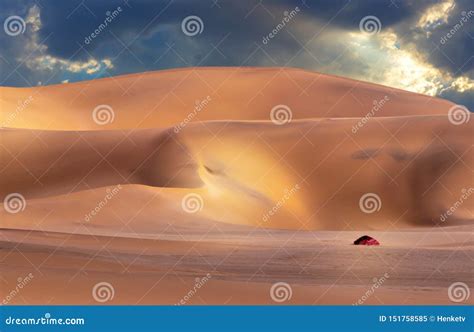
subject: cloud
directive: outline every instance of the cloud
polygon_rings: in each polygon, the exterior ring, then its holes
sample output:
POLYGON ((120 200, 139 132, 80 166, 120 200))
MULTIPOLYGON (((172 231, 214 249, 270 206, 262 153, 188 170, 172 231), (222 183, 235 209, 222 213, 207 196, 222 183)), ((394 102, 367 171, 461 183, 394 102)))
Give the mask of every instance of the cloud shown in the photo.
MULTIPOLYGON (((342 27, 327 29, 322 29, 326 22, 307 16, 297 17, 295 22, 291 23, 286 33, 304 45, 305 51, 295 55, 291 49, 282 49, 278 51, 280 45, 274 45, 276 50, 266 52, 272 56, 262 57, 261 64, 270 66, 275 58, 281 57, 291 59, 290 64, 304 67, 327 73, 340 75, 373 82, 414 92, 435 96, 449 90, 470 93, 474 93, 474 81, 467 75, 460 75, 451 72, 443 67, 438 67, 430 62, 430 56, 414 42, 401 42, 399 28, 397 24, 380 29, 380 32, 372 34, 356 29, 346 29, 342 27), (318 31, 317 38, 303 37, 306 31, 318 31), (280 51, 279 57, 274 55, 280 51)), ((421 22, 432 29, 439 22, 447 21, 447 15, 433 15, 433 7, 429 7, 420 19, 413 17, 413 22, 421 22)))
POLYGON ((26 64, 30 69, 38 71, 52 71, 57 69, 72 73, 79 73, 83 72, 87 74, 91 75, 105 69, 114 68, 109 58, 98 61, 94 59, 90 59, 87 61, 71 61, 65 60, 49 55, 38 55, 26 60, 26 64))
POLYGON ((464 75, 474 80, 474 7, 469 0, 451 0, 449 1, 444 1, 427 9, 421 13, 421 18, 416 22, 409 21, 396 27, 395 30, 400 37, 403 43, 416 45, 419 52, 424 54, 426 59, 435 66, 440 68, 448 72, 453 76, 459 76, 464 75))
POLYGON ((427 7, 418 20, 416 27, 425 30, 428 37, 431 31, 443 24, 447 24, 451 13, 455 7, 455 3, 454 0, 447 0, 427 7))
POLYGON ((31 25, 31 28, 33 32, 34 32, 38 31, 41 27, 42 25, 40 17, 40 10, 38 6, 34 5, 28 10, 28 14, 25 20, 26 23, 31 25))
MULTIPOLYGON (((63 77, 66 73, 92 75, 107 69, 113 68, 112 62, 109 58, 105 58, 98 60, 91 56, 85 60, 75 60, 65 59, 49 54, 49 47, 40 36, 43 25, 41 17, 41 9, 35 4, 30 7, 24 20, 25 24, 28 28, 21 40, 21 43, 13 43, 11 48, 14 49, 14 58, 6 62, 15 61, 17 66, 21 66, 25 69, 37 75, 24 75, 26 76, 35 77, 33 81, 25 78, 29 85, 41 84, 51 81, 51 73, 61 72, 63 77), (45 80, 48 76, 50 79, 45 80)), ((25 76, 20 74, 21 78, 25 76)), ((57 83, 54 79, 53 83, 57 83)))
POLYGON ((10 4, 3 15, 22 15, 27 23, 27 32, 22 36, 10 39, 0 35, 0 43, 7 46, 0 51, 1 59, 8 63, 0 78, 4 85, 25 85, 25 79, 32 82, 57 83, 67 80, 74 81, 94 77, 187 66, 293 66, 360 79, 422 93, 450 98, 456 102, 466 102, 474 109, 473 87, 474 17, 465 22, 473 5, 467 0, 439 0, 399 1, 372 0, 358 1, 339 0, 329 1, 324 0, 304 1, 278 0, 267 2, 246 0, 230 2, 226 1, 142 0, 127 2, 121 0, 95 1, 88 0, 62 1, 43 0, 38 4, 32 0, 22 0, 10 4), (181 31, 181 20, 190 15, 197 15, 203 20, 204 31, 192 38, 181 31), (359 30, 359 22, 366 16, 375 16, 381 23, 379 34, 367 35, 359 30), (296 6, 301 10, 264 44, 263 39, 277 27, 296 6), (112 13, 120 7, 120 13, 110 19, 112 13))

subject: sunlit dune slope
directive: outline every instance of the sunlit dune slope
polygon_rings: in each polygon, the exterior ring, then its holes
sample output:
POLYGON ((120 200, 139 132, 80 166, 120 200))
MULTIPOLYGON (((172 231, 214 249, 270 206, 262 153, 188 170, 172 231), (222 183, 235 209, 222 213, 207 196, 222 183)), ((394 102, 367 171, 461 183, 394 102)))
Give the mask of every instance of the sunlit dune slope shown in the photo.
POLYGON ((213 67, 158 71, 113 77, 76 83, 28 88, 0 87, 0 123, 4 127, 56 130, 97 130, 169 127, 185 121, 236 120, 269 120, 271 110, 278 105, 284 105, 290 109, 293 119, 355 117, 362 117, 368 114, 377 117, 414 115, 446 114, 453 103, 444 100, 373 84, 291 68, 231 68, 213 67), (106 124, 99 124, 93 120, 93 112, 96 107, 113 109, 113 116, 101 118, 106 124), (383 107, 374 107, 382 103, 383 107))
MULTIPOLYGON (((155 129, 128 131, 61 132, 22 130, 2 130, 2 178, 1 195, 20 191, 27 200, 28 208, 20 214, 3 214, 3 227, 10 228, 70 231, 77 228, 98 234, 123 233, 156 234, 166 229, 170 222, 175 226, 191 227, 215 221, 226 223, 274 228, 333 230, 381 229, 429 226, 440 223, 440 215, 458 200, 465 190, 474 187, 472 172, 474 165, 471 136, 474 127, 472 123, 455 126, 444 116, 415 116, 409 117, 372 118, 356 133, 351 132, 358 119, 319 119, 296 121, 280 126, 270 122, 245 122, 227 121, 190 124, 177 133, 171 128, 167 130, 155 129), (369 214, 360 207, 361 197, 367 193, 379 196, 378 208, 369 214), (84 217, 118 184, 117 193, 93 219, 84 217), (185 196, 194 194, 194 203, 200 207, 195 211, 188 211, 183 207, 185 196), (22 153, 12 157, 16 148, 21 147, 22 153), (125 221, 130 222, 126 228, 121 227, 125 221), (44 220, 38 224, 30 220, 44 220)), ((459 207, 444 225, 463 224, 472 217, 473 201, 469 200, 459 207)))

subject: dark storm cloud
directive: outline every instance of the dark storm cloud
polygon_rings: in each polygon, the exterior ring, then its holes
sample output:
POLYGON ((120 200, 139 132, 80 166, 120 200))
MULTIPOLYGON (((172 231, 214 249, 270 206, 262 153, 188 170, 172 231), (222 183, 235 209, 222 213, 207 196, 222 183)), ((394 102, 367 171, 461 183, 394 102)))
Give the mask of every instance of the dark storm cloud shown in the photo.
MULTIPOLYGON (((323 20, 337 26, 351 30, 358 29, 360 20, 365 16, 372 15, 380 19, 384 27, 389 27, 416 16, 427 7, 437 2, 436 0, 401 1, 402 0, 377 0, 353 1, 335 0, 333 1, 323 0, 317 1, 306 1, 306 11, 312 16, 323 20)), ((296 1, 281 1, 280 2, 290 6, 296 1)))
POLYGON ((472 91, 466 92, 461 92, 453 90, 448 90, 448 91, 441 92, 439 96, 446 99, 456 101, 457 105, 458 104, 466 106, 472 113, 474 110, 474 94, 472 91))
MULTIPOLYGON (((273 28, 272 15, 282 16, 283 9, 275 14, 270 12, 275 4, 255 7, 257 2, 251 1, 232 2, 228 1, 215 3, 211 1, 129 1, 60 1, 45 0, 38 2, 29 2, 30 7, 38 3, 41 13, 42 26, 39 32, 39 38, 48 48, 48 55, 71 61, 84 61, 92 57, 99 58, 111 57, 114 61, 114 74, 190 65, 253 65, 244 61, 255 48, 255 42, 260 42, 263 35, 273 28), (204 22, 204 33, 194 38, 187 37, 181 31, 181 20, 190 15, 198 15, 204 22), (95 38, 89 43, 85 43, 85 38, 91 35, 104 21, 107 12, 114 11, 120 5, 122 12, 95 38)), ((6 49, 1 53, 13 61, 19 51, 15 44, 21 40, 8 37, 5 39, 6 49)), ((18 10, 17 5, 11 1, 1 20, 12 14, 26 16, 26 9, 18 10)), ((288 41, 286 47, 296 47, 297 43, 288 41)), ((302 3, 296 0, 294 6, 302 3)))
MULTIPOLYGON (((47 44, 52 55, 67 58, 77 53, 79 45, 83 45, 87 51, 93 53, 101 44, 109 41, 114 43, 118 42, 115 37, 121 39, 127 37, 131 40, 142 40, 150 37, 150 32, 154 31, 156 27, 168 24, 174 24, 178 22, 178 17, 184 17, 191 14, 202 15, 207 12, 199 8, 197 1, 192 5, 187 5, 180 1, 134 1, 126 2, 113 0, 109 1, 66 1, 56 2, 58 1, 42 1, 42 18, 44 25, 41 31, 42 38, 54 33, 54 37, 47 44), (123 8, 121 14, 107 27, 107 31, 101 34, 88 45, 84 45, 86 37, 96 30, 106 17, 106 13, 119 7, 123 8)), ((78 51, 78 57, 87 57, 87 52, 78 51)))
POLYGON ((414 27, 416 22, 417 17, 415 17, 405 24, 398 25, 395 29, 404 42, 411 42, 417 45, 418 50, 426 56, 427 60, 435 66, 443 69, 451 73, 454 77, 465 74, 474 79, 474 3, 470 0, 457 0, 453 9, 449 14, 447 22, 439 25, 434 29, 423 30, 423 29, 414 27))
POLYGON ((141 40, 148 38, 159 27, 169 24, 179 26, 183 18, 189 15, 198 15, 205 23, 206 34, 202 37, 219 41, 228 31, 232 33, 231 42, 250 43, 257 41, 280 19, 283 11, 299 6, 304 14, 346 29, 358 29, 361 18, 368 15, 378 16, 385 28, 414 17, 422 10, 436 1, 422 0, 416 2, 379 0, 351 1, 345 0, 325 1, 268 1, 259 6, 257 1, 220 1, 215 4, 211 1, 144 0, 125 2, 119 0, 101 1, 88 0, 84 1, 64 1, 42 0, 41 5, 43 24, 41 35, 44 39, 51 34, 55 35, 47 41, 51 55, 67 58, 73 56, 86 57, 87 53, 78 51, 78 44, 84 44, 84 38, 97 28, 102 23, 107 12, 119 6, 123 7, 123 16, 109 26, 109 32, 101 35, 96 42, 85 48, 92 53, 98 46, 99 42, 116 42, 114 35, 121 38, 128 37, 141 40))

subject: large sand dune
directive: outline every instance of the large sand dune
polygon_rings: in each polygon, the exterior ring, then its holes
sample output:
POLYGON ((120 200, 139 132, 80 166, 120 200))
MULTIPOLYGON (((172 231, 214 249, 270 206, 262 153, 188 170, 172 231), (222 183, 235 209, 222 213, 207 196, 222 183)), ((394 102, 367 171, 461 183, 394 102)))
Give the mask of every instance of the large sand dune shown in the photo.
POLYGON ((374 101, 389 100, 374 116, 388 116, 442 114, 446 115, 452 103, 445 100, 363 82, 296 69, 280 68, 195 68, 129 75, 76 83, 30 88, 1 88, 0 108, 4 117, 4 127, 59 130, 90 130, 169 127, 179 124, 196 108, 196 103, 206 106, 193 117, 193 121, 228 120, 270 120, 270 109, 279 104, 288 105, 293 111, 293 119, 355 117, 364 117, 374 106, 374 101), (92 120, 92 111, 99 105, 109 105, 114 110, 115 116, 113 122, 101 127, 92 120), (14 114, 19 102, 27 101, 32 100, 26 108, 14 114))
POLYGON ((0 208, 2 298, 14 288, 17 278, 30 271, 36 277, 11 303, 94 303, 90 289, 101 280, 116 285, 115 303, 177 303, 192 287, 195 278, 211 273, 211 282, 188 303, 271 303, 270 285, 281 280, 291 284, 295 295, 290 303, 353 303, 363 296, 372 279, 388 273, 392 276, 366 303, 450 303, 446 288, 455 281, 472 284, 473 222, 474 155, 472 149, 473 121, 455 125, 448 117, 452 102, 376 85, 294 69, 202 68, 138 74, 77 83, 33 88, 0 88, 2 128, 0 135, 0 189, 3 199, 13 192, 24 196, 23 210, 12 214, 7 204, 0 208), (352 240, 366 232, 376 236, 383 243, 381 248, 350 247, 352 240), (104 104, 113 121, 102 125, 93 120, 93 109, 104 104), (286 105, 292 117, 277 125, 271 111, 276 105, 286 105), (29 99, 26 107, 17 106, 29 99), (73 289, 67 297, 63 292, 73 289))

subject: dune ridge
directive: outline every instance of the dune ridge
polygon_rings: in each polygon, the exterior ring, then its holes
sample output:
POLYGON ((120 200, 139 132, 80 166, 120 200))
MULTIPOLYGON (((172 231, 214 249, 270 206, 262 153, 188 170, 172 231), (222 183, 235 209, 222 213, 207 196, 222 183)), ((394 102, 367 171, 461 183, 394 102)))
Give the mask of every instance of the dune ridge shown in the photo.
POLYGON ((381 109, 373 113, 373 117, 439 114, 446 114, 453 104, 445 100, 369 83, 292 68, 217 68, 199 67, 119 76, 89 81, 30 88, 14 88, 0 87, 0 105, 3 127, 62 130, 98 130, 148 128, 164 128, 177 125, 192 113, 196 113, 192 121, 227 120, 270 120, 270 109, 278 105, 287 105, 292 111, 292 119, 352 117, 365 117, 374 106, 374 102, 380 102, 388 98, 381 109), (98 105, 109 105, 114 111, 114 121, 102 126, 92 121, 92 112, 98 105), (33 99, 14 116, 7 116, 15 113, 19 102, 27 101, 33 99), (204 106, 201 111, 195 112, 196 104, 204 106))

